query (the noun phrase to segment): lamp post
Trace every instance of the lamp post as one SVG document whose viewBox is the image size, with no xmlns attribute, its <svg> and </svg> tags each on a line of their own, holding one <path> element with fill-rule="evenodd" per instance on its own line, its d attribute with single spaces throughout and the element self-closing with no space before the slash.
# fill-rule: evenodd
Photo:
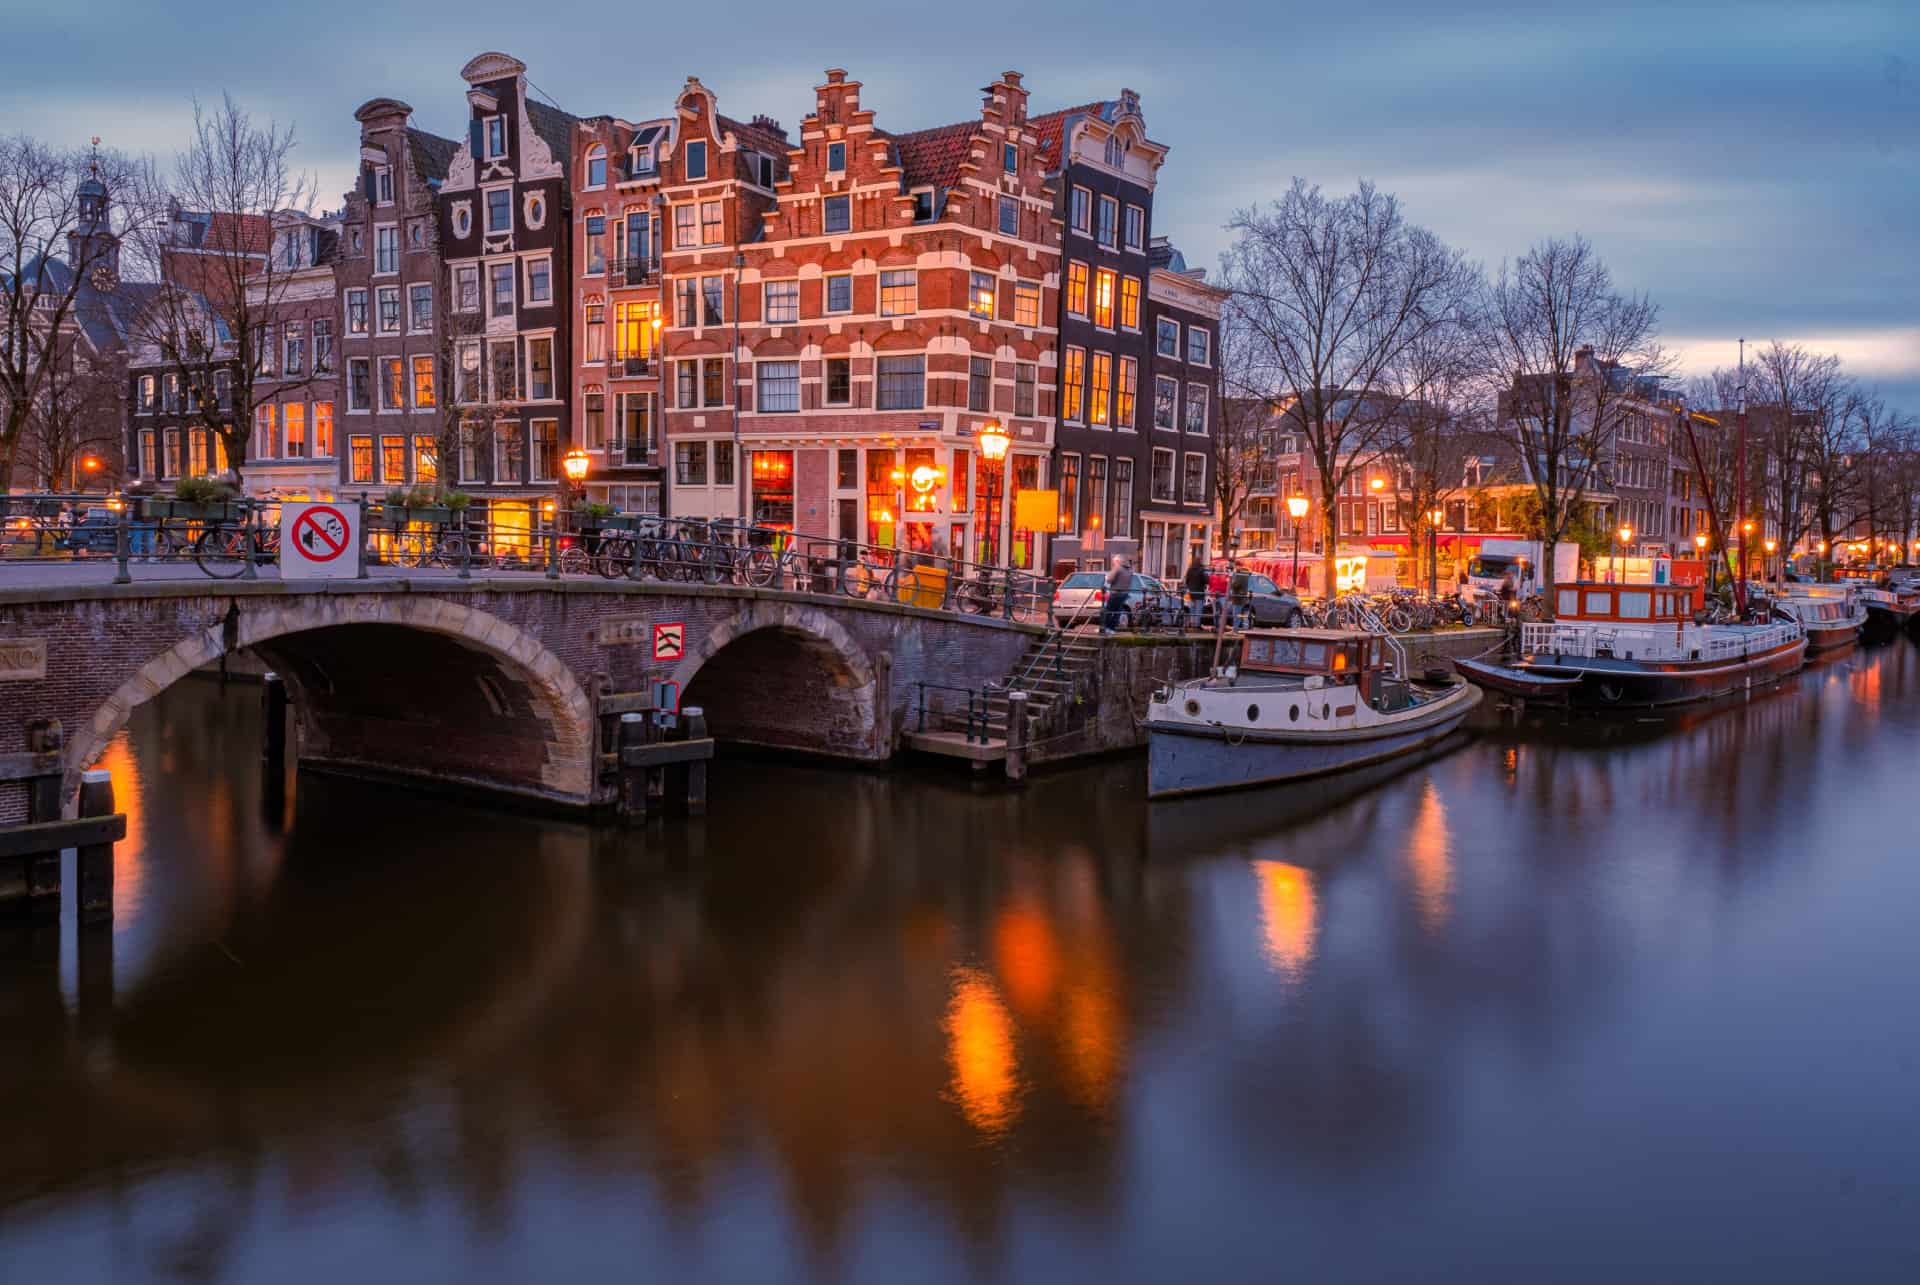
<svg viewBox="0 0 1920 1285">
<path fill-rule="evenodd" d="M 1706 591 L 1711 594 L 1713 584 L 1713 571 L 1712 564 L 1706 560 L 1706 552 L 1709 542 L 1709 537 L 1704 533 L 1695 533 L 1693 539 L 1698 557 L 1705 563 L 1707 572 Z"/>
<path fill-rule="evenodd" d="M 1297 599 L 1300 588 L 1298 575 L 1300 536 L 1301 525 L 1308 512 L 1310 502 L 1306 496 L 1297 494 L 1288 497 L 1286 503 L 1293 527 L 1293 550 L 1292 587 Z"/>
<path fill-rule="evenodd" d="M 1624 572 L 1620 564 L 1620 559 L 1624 554 L 1625 548 L 1629 546 L 1632 540 L 1633 532 L 1630 526 L 1623 525 L 1617 530 L 1616 535 L 1622 551 L 1615 555 L 1613 569 L 1614 573 L 1611 579 L 1617 582 L 1624 582 Z"/>
<path fill-rule="evenodd" d="M 1763 578 L 1769 578 L 1777 580 L 1777 576 L 1774 572 L 1773 556 L 1778 546 L 1774 539 L 1768 538 L 1763 543 L 1767 563 L 1763 567 Z"/>
<path fill-rule="evenodd" d="M 1427 513 L 1429 529 L 1429 561 L 1428 594 L 1429 599 L 1437 598 L 1437 557 L 1438 535 L 1445 516 L 1443 508 L 1436 506 Z M 1459 553 L 1456 548 L 1456 560 Z"/>
<path fill-rule="evenodd" d="M 976 438 L 983 460 L 991 467 L 986 470 L 986 480 L 989 484 L 987 499 L 988 518 L 987 547 L 987 565 L 998 566 L 1000 522 L 999 503 L 1003 482 L 1003 463 L 1012 439 L 997 419 L 988 419 L 976 428 Z"/>
<path fill-rule="evenodd" d="M 1738 559 L 1739 563 L 1738 578 L 1740 585 L 1740 593 L 1744 595 L 1748 571 L 1746 559 L 1747 539 L 1754 531 L 1755 525 L 1751 519 L 1742 521 L 1740 528 L 1741 534 Z"/>
</svg>

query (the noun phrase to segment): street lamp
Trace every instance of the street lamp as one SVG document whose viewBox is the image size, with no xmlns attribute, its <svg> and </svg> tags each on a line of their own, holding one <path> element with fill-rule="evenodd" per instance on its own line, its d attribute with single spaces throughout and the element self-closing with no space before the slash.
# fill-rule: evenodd
<svg viewBox="0 0 1920 1285">
<path fill-rule="evenodd" d="M 1286 503 L 1293 527 L 1293 546 L 1292 587 L 1297 597 L 1300 588 L 1298 575 L 1300 535 L 1301 525 L 1309 510 L 1309 499 L 1303 495 L 1297 494 L 1288 497 Z"/>
<path fill-rule="evenodd" d="M 1710 540 L 1706 532 L 1696 533 L 1693 539 L 1698 556 L 1704 561 L 1706 557 L 1706 551 Z M 1708 592 L 1711 592 L 1713 585 L 1713 569 L 1710 561 L 1707 565 L 1708 578 L 1706 587 Z"/>
<path fill-rule="evenodd" d="M 1444 510 L 1437 506 L 1427 512 L 1429 528 L 1429 562 L 1428 595 L 1430 599 L 1437 598 L 1437 544 L 1439 531 L 1444 519 Z"/>
<path fill-rule="evenodd" d="M 1633 535 L 1632 527 L 1623 524 L 1615 533 L 1624 553 L 1625 547 L 1629 546 Z M 1614 560 L 1615 579 L 1623 579 L 1623 573 L 1619 560 L 1621 554 L 1616 554 Z"/>
<path fill-rule="evenodd" d="M 562 466 L 565 477 L 574 490 L 583 498 L 585 493 L 585 481 L 589 473 L 591 462 L 588 454 L 582 447 L 574 446 L 563 457 Z"/>
<path fill-rule="evenodd" d="M 1763 569 L 1763 578 L 1772 577 L 1773 556 L 1778 546 L 1776 540 L 1769 538 L 1764 541 L 1763 545 L 1767 561 Z"/>
<path fill-rule="evenodd" d="M 987 498 L 988 522 L 987 563 L 990 567 L 998 565 L 1000 520 L 999 508 L 1003 479 L 1003 464 L 1012 439 L 997 419 L 988 419 L 976 428 L 976 440 L 983 459 L 990 466 L 984 479 L 989 484 Z"/>
</svg>

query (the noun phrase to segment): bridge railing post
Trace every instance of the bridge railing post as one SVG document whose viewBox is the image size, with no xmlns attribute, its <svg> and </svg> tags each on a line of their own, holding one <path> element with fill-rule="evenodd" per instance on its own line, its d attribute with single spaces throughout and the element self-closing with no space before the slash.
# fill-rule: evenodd
<svg viewBox="0 0 1920 1285">
<path fill-rule="evenodd" d="M 259 506 L 257 501 L 247 501 L 243 515 L 241 532 L 243 561 L 241 579 L 258 580 L 257 560 L 260 548 L 259 525 Z"/>
<path fill-rule="evenodd" d="M 560 510 L 556 501 L 552 513 L 547 522 L 545 577 L 550 580 L 560 579 L 559 562 L 559 538 Z"/>
<path fill-rule="evenodd" d="M 360 534 L 357 554 L 358 564 L 356 578 L 361 579 L 369 578 L 368 564 L 369 560 L 369 506 L 368 493 L 364 490 L 358 495 L 359 527 Z"/>
<path fill-rule="evenodd" d="M 458 528 L 460 551 L 458 578 L 462 580 L 469 580 L 471 576 L 472 546 L 468 517 L 468 509 L 463 506 L 457 510 Z"/>
<path fill-rule="evenodd" d="M 116 516 L 116 531 L 115 535 L 116 561 L 115 584 L 131 584 L 129 564 L 130 550 L 130 506 L 137 502 L 123 498 Z"/>
</svg>

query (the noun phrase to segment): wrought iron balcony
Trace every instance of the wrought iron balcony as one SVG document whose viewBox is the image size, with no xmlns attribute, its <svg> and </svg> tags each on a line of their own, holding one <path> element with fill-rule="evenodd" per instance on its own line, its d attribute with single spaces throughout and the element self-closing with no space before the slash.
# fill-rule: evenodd
<svg viewBox="0 0 1920 1285">
<path fill-rule="evenodd" d="M 631 287 L 653 284 L 658 281 L 659 265 L 657 260 L 641 259 L 627 259 L 618 262 L 616 266 L 621 276 L 623 285 Z"/>
<path fill-rule="evenodd" d="M 652 377 L 658 373 L 654 358 L 650 356 L 627 356 L 615 359 L 620 376 L 630 378 L 643 378 Z"/>
</svg>

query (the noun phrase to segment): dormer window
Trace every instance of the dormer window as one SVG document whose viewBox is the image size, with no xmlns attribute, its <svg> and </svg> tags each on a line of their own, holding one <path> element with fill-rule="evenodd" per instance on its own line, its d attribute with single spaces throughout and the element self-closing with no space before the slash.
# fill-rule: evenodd
<svg viewBox="0 0 1920 1285">
<path fill-rule="evenodd" d="M 655 159 L 652 147 L 648 146 L 637 146 L 630 150 L 629 168 L 632 175 L 637 176 L 650 175 L 655 172 Z"/>
<path fill-rule="evenodd" d="M 1116 136 L 1111 136 L 1106 140 L 1105 151 L 1105 160 L 1107 165 L 1116 168 L 1121 167 L 1124 162 L 1126 149 L 1120 139 Z"/>
<path fill-rule="evenodd" d="M 684 166 L 684 177 L 689 181 L 706 179 L 707 175 L 707 145 L 705 141 L 692 141 L 687 144 Z"/>
<path fill-rule="evenodd" d="M 750 168 L 755 175 L 759 186 L 770 189 L 774 186 L 776 179 L 775 164 L 772 157 L 756 153 L 749 156 Z"/>
<path fill-rule="evenodd" d="M 489 159 L 506 156 L 507 149 L 506 118 L 502 115 L 485 118 L 484 131 L 485 157 Z"/>
<path fill-rule="evenodd" d="M 844 142 L 835 142 L 827 144 L 826 155 L 826 170 L 830 173 L 839 173 L 845 171 L 846 149 Z"/>
<path fill-rule="evenodd" d="M 934 190 L 922 188 L 913 192 L 914 204 L 914 222 L 929 222 L 934 220 Z"/>
<path fill-rule="evenodd" d="M 586 186 L 590 188 L 604 187 L 607 180 L 607 159 L 606 148 L 596 143 L 588 151 L 586 165 Z"/>
</svg>

